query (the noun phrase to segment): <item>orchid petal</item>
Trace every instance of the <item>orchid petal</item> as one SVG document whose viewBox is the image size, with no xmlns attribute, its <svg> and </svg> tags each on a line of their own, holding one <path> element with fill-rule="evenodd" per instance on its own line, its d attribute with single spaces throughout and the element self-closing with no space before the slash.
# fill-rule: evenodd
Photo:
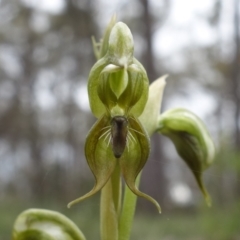
<svg viewBox="0 0 240 240">
<path fill-rule="evenodd" d="M 131 141 L 130 142 L 129 151 L 125 150 L 125 152 L 120 160 L 120 165 L 124 180 L 131 191 L 138 196 L 142 197 L 148 200 L 154 204 L 157 208 L 160 213 L 161 209 L 157 201 L 148 195 L 140 191 L 136 186 L 135 182 L 138 175 L 144 166 L 148 158 L 150 150 L 150 141 L 148 136 L 146 132 L 140 122 L 135 117 L 131 116 L 129 118 L 129 130 L 135 140 Z"/>
<path fill-rule="evenodd" d="M 108 143 L 106 139 L 107 135 L 106 132 L 109 125 L 109 116 L 105 115 L 97 121 L 92 128 L 89 133 L 86 140 L 85 147 L 85 155 L 89 166 L 95 178 L 95 184 L 92 190 L 83 196 L 69 203 L 68 206 L 69 207 L 93 195 L 103 188 L 107 182 L 115 168 L 116 164 L 116 160 L 111 150 L 108 146 Z"/>
<path fill-rule="evenodd" d="M 105 57 L 103 58 L 102 58 L 95 63 L 90 72 L 88 80 L 88 94 L 90 106 L 91 110 L 95 117 L 99 118 L 100 117 L 104 114 L 106 110 L 104 105 L 100 99 L 98 93 L 98 89 L 99 81 L 100 74 L 105 67 L 107 66 L 108 62 L 107 58 Z"/>
</svg>

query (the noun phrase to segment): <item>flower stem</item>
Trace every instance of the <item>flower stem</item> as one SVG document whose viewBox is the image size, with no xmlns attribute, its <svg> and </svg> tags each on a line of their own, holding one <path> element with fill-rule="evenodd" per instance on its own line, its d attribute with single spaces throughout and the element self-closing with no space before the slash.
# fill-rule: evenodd
<svg viewBox="0 0 240 240">
<path fill-rule="evenodd" d="M 131 230 L 136 206 L 137 198 L 138 197 L 134 194 L 132 192 L 126 185 L 125 187 L 124 198 L 122 212 L 119 221 L 119 227 L 118 225 L 119 233 L 119 239 L 117 240 L 128 240 L 130 237 Z M 140 172 L 136 180 L 136 186 L 138 186 L 140 182 L 141 174 Z"/>
<path fill-rule="evenodd" d="M 118 215 L 120 211 L 121 199 L 121 192 L 120 173 L 120 169 L 118 163 L 117 165 L 112 175 L 112 176 L 104 187 L 101 192 L 100 218 L 100 225 L 101 239 L 104 240 L 118 240 Z"/>
</svg>

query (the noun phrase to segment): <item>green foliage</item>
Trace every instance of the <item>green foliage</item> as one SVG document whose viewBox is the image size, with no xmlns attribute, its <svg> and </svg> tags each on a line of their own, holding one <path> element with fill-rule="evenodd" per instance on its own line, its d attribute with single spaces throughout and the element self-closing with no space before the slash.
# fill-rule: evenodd
<svg viewBox="0 0 240 240">
<path fill-rule="evenodd" d="M 158 79 L 153 82 L 149 87 L 149 95 L 147 103 L 145 108 L 139 119 L 142 123 L 150 136 L 155 132 L 158 127 L 158 119 L 160 112 L 162 99 L 163 93 L 166 83 L 165 79 L 167 78 L 167 74 Z"/>
<path fill-rule="evenodd" d="M 150 215 L 146 212 L 138 211 L 133 224 L 131 239 L 142 239 L 157 240 L 166 238 L 170 238 L 174 240 L 186 240 L 209 239 L 217 240 L 236 239 L 240 238 L 239 219 L 239 203 L 235 202 L 224 207 L 214 204 L 211 208 L 197 207 L 194 212 L 187 209 L 178 210 L 174 209 L 170 211 L 165 209 L 163 214 L 154 216 Z M 45 207 L 53 208 L 57 211 L 61 211 L 80 226 L 87 239 L 99 239 L 99 232 L 98 228 L 99 224 L 98 207 L 97 199 L 92 198 L 81 204 L 75 209 L 70 210 L 66 209 L 65 210 L 56 202 L 48 203 Z M 28 206 L 37 206 L 40 204 L 36 202 L 29 203 L 31 202 L 24 203 L 12 201 L 9 202 L 1 201 L 0 208 L 0 240 L 7 240 L 11 239 L 11 230 L 12 224 L 15 218 L 22 210 Z"/>
<path fill-rule="evenodd" d="M 214 206 L 210 208 L 204 208 L 198 209 L 194 212 L 188 211 L 188 209 L 183 209 L 177 213 L 176 209 L 173 213 L 169 212 L 169 213 L 164 212 L 160 217 L 156 217 L 148 215 L 137 215 L 133 225 L 132 235 L 132 239 L 142 239 L 157 240 L 162 239 L 183 240 L 193 240 L 204 239 L 218 240 L 235 239 L 239 239 L 240 235 L 239 222 L 239 204 L 236 203 L 227 207 L 229 208 L 225 208 Z"/>
</svg>

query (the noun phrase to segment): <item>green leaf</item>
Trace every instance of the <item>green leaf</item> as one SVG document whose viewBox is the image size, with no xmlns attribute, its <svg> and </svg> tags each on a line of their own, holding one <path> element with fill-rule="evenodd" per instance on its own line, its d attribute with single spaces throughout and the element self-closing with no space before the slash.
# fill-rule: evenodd
<svg viewBox="0 0 240 240">
<path fill-rule="evenodd" d="M 63 215 L 57 212 L 48 210 L 40 209 L 28 209 L 20 214 L 17 218 L 14 224 L 13 235 L 13 240 L 25 240 L 29 239 L 34 240 L 85 240 L 85 237 L 75 224 L 69 219 Z"/>
<path fill-rule="evenodd" d="M 158 124 L 158 131 L 164 135 L 168 136 L 173 142 L 175 146 L 178 153 L 181 157 L 187 164 L 193 173 L 202 192 L 208 205 L 211 205 L 211 200 L 203 184 L 202 179 L 202 173 L 207 167 L 211 165 L 214 159 L 215 155 L 215 149 L 214 144 L 205 126 L 201 120 L 197 116 L 191 112 L 185 109 L 177 108 L 168 111 L 160 115 Z"/>
<path fill-rule="evenodd" d="M 109 38 L 110 34 L 112 29 L 116 23 L 116 15 L 114 14 L 111 19 L 105 31 L 101 47 L 99 55 L 99 58 L 96 59 L 98 59 L 105 56 L 108 50 Z"/>
<path fill-rule="evenodd" d="M 113 155 L 112 150 L 107 146 L 109 145 L 108 141 L 108 137 L 110 133 L 109 128 L 110 130 L 110 119 L 108 115 L 103 115 L 94 125 L 90 131 L 87 137 L 85 145 L 85 155 L 89 166 L 95 178 L 95 184 L 92 190 L 83 196 L 69 203 L 68 206 L 69 207 L 93 195 L 103 188 L 103 187 L 107 182 L 115 168 L 116 164 L 116 160 Z"/>
<path fill-rule="evenodd" d="M 146 106 L 145 107 L 143 112 L 139 118 L 139 119 L 143 125 L 150 136 L 155 132 L 158 127 L 158 119 L 160 112 L 161 105 L 163 93 L 166 83 L 165 79 L 166 79 L 168 75 L 164 75 L 156 80 L 150 85 L 149 90 L 149 95 Z"/>
</svg>

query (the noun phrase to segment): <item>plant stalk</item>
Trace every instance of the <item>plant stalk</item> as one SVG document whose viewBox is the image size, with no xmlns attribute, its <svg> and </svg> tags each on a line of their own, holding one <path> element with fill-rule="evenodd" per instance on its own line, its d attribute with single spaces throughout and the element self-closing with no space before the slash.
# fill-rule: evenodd
<svg viewBox="0 0 240 240">
<path fill-rule="evenodd" d="M 103 188 L 101 191 L 100 217 L 100 227 L 101 239 L 104 240 L 118 240 L 118 218 L 121 207 L 121 195 L 120 168 L 118 163 L 111 177 L 107 183 Z"/>
</svg>

